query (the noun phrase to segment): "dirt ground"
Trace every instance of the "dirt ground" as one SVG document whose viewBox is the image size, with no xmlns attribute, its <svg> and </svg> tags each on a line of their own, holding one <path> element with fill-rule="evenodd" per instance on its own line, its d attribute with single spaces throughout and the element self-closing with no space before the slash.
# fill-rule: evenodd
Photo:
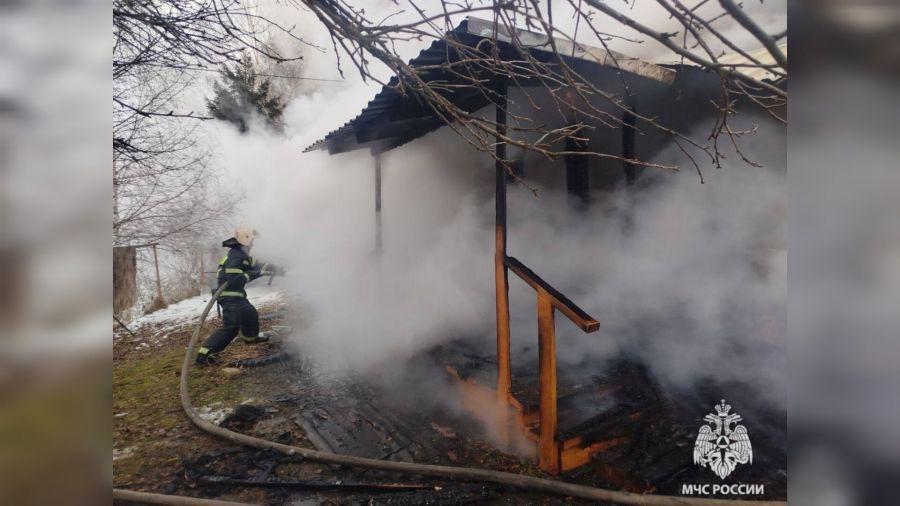
<svg viewBox="0 0 900 506">
<path fill-rule="evenodd" d="M 179 394 L 180 369 L 195 319 L 184 316 L 192 311 L 181 310 L 175 323 L 160 319 L 134 329 L 136 337 L 119 330 L 114 339 L 113 386 L 113 484 L 116 488 L 262 504 L 541 504 L 582 503 L 571 498 L 538 495 L 490 484 L 458 482 L 313 463 L 216 439 L 192 425 L 181 409 Z M 548 478 L 529 457 L 498 451 L 484 427 L 450 398 L 456 390 L 438 364 L 428 362 L 428 352 L 409 359 L 401 375 L 386 383 L 353 374 L 327 373 L 274 338 L 272 343 L 248 345 L 236 341 L 221 354 L 220 365 L 191 369 L 190 386 L 192 402 L 201 415 L 229 429 L 282 443 L 378 459 L 485 468 Z M 670 395 L 660 406 L 664 412 L 636 424 L 632 441 L 597 456 L 593 464 L 564 474 L 563 481 L 643 493 L 679 494 L 681 483 L 715 483 L 716 476 L 692 464 L 690 456 L 698 422 L 673 405 L 677 399 L 704 412 L 719 388 L 709 385 L 710 392 L 692 391 L 697 398 Z M 742 481 L 766 484 L 765 499 L 783 499 L 786 495 L 786 461 L 781 418 L 760 410 L 752 421 L 756 465 L 742 467 Z M 277 299 L 269 298 L 259 307 L 263 331 L 280 324 L 285 308 Z M 244 364 L 235 375 L 226 374 L 227 363 L 243 359 Z M 220 323 L 214 313 L 200 336 L 204 337 Z M 277 356 L 285 359 L 261 365 L 251 363 L 256 359 Z M 767 419 L 771 430 L 761 430 Z"/>
</svg>

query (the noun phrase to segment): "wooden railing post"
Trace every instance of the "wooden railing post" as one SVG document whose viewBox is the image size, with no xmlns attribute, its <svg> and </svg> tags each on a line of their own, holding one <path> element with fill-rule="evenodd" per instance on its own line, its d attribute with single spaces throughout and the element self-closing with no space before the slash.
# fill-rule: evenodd
<svg viewBox="0 0 900 506">
<path fill-rule="evenodd" d="M 549 295 L 544 290 L 538 290 L 537 304 L 539 335 L 540 412 L 539 463 L 542 469 L 551 474 L 558 474 L 560 470 L 560 454 L 556 437 L 557 425 L 557 369 L 555 323 L 555 311 Z"/>
<path fill-rule="evenodd" d="M 506 257 L 506 266 L 537 292 L 537 305 L 539 340 L 539 376 L 540 380 L 539 391 L 540 396 L 539 411 L 539 465 L 545 472 L 558 475 L 561 470 L 561 457 L 560 444 L 556 436 L 558 421 L 557 366 L 555 324 L 555 311 L 558 310 L 577 326 L 587 333 L 596 332 L 601 323 L 589 315 L 518 260 L 512 257 Z"/>
</svg>

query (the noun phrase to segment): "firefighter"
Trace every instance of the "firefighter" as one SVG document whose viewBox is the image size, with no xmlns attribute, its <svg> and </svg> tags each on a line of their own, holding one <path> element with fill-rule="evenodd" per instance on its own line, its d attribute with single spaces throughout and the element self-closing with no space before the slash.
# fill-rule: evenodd
<svg viewBox="0 0 900 506">
<path fill-rule="evenodd" d="M 218 286 L 228 283 L 218 301 L 222 311 L 222 326 L 207 338 L 199 350 L 196 360 L 197 365 L 204 365 L 214 362 L 215 355 L 227 347 L 240 332 L 245 343 L 251 344 L 269 341 L 269 337 L 259 331 L 259 321 L 257 309 L 248 301 L 245 289 L 246 283 L 260 277 L 282 273 L 281 269 L 270 264 L 260 263 L 249 254 L 256 232 L 253 228 L 242 225 L 237 228 L 233 237 L 222 242 L 223 247 L 229 248 L 227 255 L 220 261 L 218 269 Z"/>
</svg>

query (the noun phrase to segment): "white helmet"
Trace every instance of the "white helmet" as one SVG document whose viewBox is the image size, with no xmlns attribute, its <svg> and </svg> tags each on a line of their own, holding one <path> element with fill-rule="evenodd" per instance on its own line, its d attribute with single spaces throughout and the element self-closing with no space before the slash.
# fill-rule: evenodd
<svg viewBox="0 0 900 506">
<path fill-rule="evenodd" d="M 235 231 L 234 236 L 237 241 L 242 245 L 247 247 L 252 246 L 253 241 L 257 233 L 254 229 L 245 225 L 239 225 Z"/>
</svg>

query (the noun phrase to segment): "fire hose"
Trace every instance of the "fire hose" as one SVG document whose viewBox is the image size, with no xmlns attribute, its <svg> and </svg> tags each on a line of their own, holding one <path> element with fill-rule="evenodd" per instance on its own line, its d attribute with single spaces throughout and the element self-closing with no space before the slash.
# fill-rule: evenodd
<svg viewBox="0 0 900 506">
<path fill-rule="evenodd" d="M 356 467 L 466 481 L 487 482 L 536 492 L 625 505 L 662 506 L 787 506 L 787 501 L 754 501 L 685 497 L 642 494 L 611 490 L 506 472 L 477 468 L 390 461 L 359 457 L 286 445 L 236 432 L 223 428 L 201 418 L 194 409 L 188 392 L 188 377 L 194 353 L 203 325 L 214 302 L 225 288 L 224 283 L 215 293 L 204 309 L 188 345 L 180 377 L 180 395 L 183 408 L 190 421 L 204 431 L 220 438 L 259 449 L 271 449 L 290 456 L 297 456 L 310 461 Z"/>
</svg>

